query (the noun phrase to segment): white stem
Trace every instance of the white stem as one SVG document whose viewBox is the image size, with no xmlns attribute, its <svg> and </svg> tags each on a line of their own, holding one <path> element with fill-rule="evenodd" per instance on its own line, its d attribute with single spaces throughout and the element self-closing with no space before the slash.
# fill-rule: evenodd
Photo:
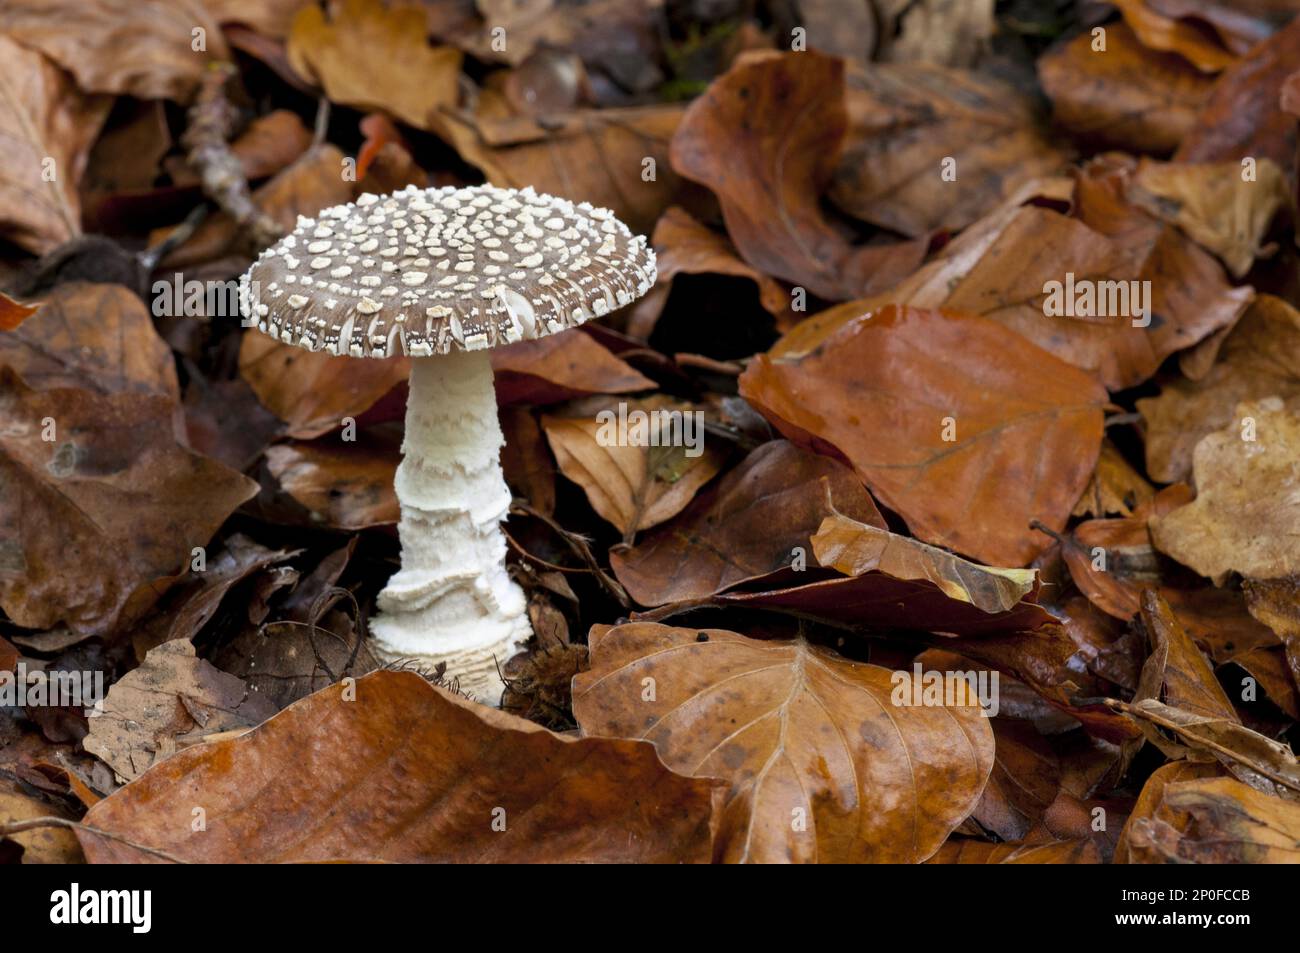
<svg viewBox="0 0 1300 953">
<path fill-rule="evenodd" d="M 523 592 L 508 576 L 505 566 L 506 542 L 500 526 L 512 499 L 500 469 L 499 454 L 504 441 L 499 423 L 488 350 L 413 359 L 402 460 L 395 482 L 401 513 L 398 529 L 402 548 L 401 567 L 378 597 L 379 615 L 370 622 L 374 646 L 385 659 L 415 659 L 428 668 L 446 662 L 448 679 L 458 679 L 460 688 L 485 704 L 498 705 L 504 686 L 497 671 L 531 635 Z"/>
</svg>

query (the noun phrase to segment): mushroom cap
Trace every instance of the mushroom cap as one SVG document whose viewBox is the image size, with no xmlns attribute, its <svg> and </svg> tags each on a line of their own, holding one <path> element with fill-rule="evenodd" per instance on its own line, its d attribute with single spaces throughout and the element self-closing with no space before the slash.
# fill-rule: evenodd
<svg viewBox="0 0 1300 953">
<path fill-rule="evenodd" d="M 644 294 L 656 280 L 655 257 L 643 236 L 636 236 L 608 210 L 538 192 L 481 186 L 422 189 L 412 186 L 383 197 L 365 193 L 354 203 L 327 208 L 315 219 L 300 217 L 293 232 L 263 252 L 240 281 L 240 306 L 262 331 L 291 345 L 356 357 L 421 356 L 490 348 L 561 331 L 616 310 Z"/>
</svg>

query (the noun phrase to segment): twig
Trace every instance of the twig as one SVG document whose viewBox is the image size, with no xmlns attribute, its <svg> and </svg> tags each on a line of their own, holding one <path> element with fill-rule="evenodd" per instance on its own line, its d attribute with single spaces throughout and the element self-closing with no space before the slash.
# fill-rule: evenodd
<svg viewBox="0 0 1300 953">
<path fill-rule="evenodd" d="M 0 837 L 32 830 L 54 827 L 83 832 L 121 843 L 134 849 L 177 864 L 190 864 L 190 861 L 163 850 L 138 843 L 115 833 L 59 817 L 46 816 L 0 825 Z"/>
<path fill-rule="evenodd" d="M 608 575 L 598 563 L 586 542 L 582 537 L 567 530 L 551 517 L 537 510 L 524 500 L 517 498 L 513 502 L 511 508 L 523 514 L 539 519 L 555 532 L 588 567 L 602 587 L 610 595 L 624 608 L 630 608 L 632 604 L 630 598 L 620 584 Z"/>
</svg>

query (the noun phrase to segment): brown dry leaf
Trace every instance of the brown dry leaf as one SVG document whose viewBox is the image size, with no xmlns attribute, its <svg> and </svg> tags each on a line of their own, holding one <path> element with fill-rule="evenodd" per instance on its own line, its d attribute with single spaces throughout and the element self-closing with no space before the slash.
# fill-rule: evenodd
<svg viewBox="0 0 1300 953">
<path fill-rule="evenodd" d="M 395 474 L 401 458 L 399 442 L 364 433 L 352 442 L 328 438 L 309 443 L 298 442 L 276 445 L 266 450 L 267 467 L 284 491 L 309 511 L 313 525 L 337 529 L 354 530 L 397 523 L 400 513 L 394 487 Z"/>
<path fill-rule="evenodd" d="M 1133 179 L 1129 194 L 1134 203 L 1158 218 L 1178 226 L 1191 238 L 1218 256 L 1235 278 L 1240 279 L 1249 271 L 1256 258 L 1266 255 L 1261 243 L 1277 211 L 1290 203 L 1289 188 L 1280 168 L 1268 158 L 1258 161 L 1252 180 L 1245 179 L 1242 164 L 1237 160 L 1200 164 L 1155 162 L 1143 158 Z"/>
<path fill-rule="evenodd" d="M 5 158 L 0 176 L 0 236 L 38 255 L 82 234 L 78 184 L 84 174 L 92 145 L 109 112 L 112 101 L 109 97 L 83 95 L 62 71 L 39 54 L 0 32 L 0 60 L 7 64 L 0 78 L 0 139 L 4 140 Z M 25 12 L 0 7 L 0 31 L 4 30 L 7 18 Z M 63 27 L 61 35 L 71 40 L 76 34 Z"/>
<path fill-rule="evenodd" d="M 1201 759 L 1214 757 L 1237 778 L 1256 790 L 1295 802 L 1300 802 L 1300 763 L 1289 747 L 1241 725 L 1237 720 L 1195 713 L 1161 703 L 1153 699 L 1147 699 L 1125 706 L 1125 710 L 1153 726 L 1164 729 L 1197 753 Z M 1161 739 L 1158 744 L 1168 755 L 1177 756 L 1178 748 Z M 1155 742 L 1160 737 L 1149 727 L 1147 735 Z"/>
<path fill-rule="evenodd" d="M 1300 573 L 1300 508 L 1293 502 L 1300 497 L 1300 471 L 1295 464 L 1300 455 L 1300 412 L 1286 410 L 1280 398 L 1270 397 L 1237 405 L 1236 420 L 1223 430 L 1208 435 L 1197 444 L 1192 463 L 1198 495 L 1193 502 L 1151 522 L 1152 541 L 1163 552 L 1219 584 L 1232 572 L 1259 579 L 1271 579 Z"/>
<path fill-rule="evenodd" d="M 1099 849 L 1092 840 L 1083 838 L 1059 841 L 1049 839 L 1028 841 L 1021 843 L 992 843 L 965 838 L 952 838 L 927 862 L 934 864 L 1096 864 L 1104 862 Z"/>
<path fill-rule="evenodd" d="M 886 43 L 884 58 L 896 62 L 930 64 L 961 67 L 971 66 L 986 52 L 995 29 L 994 0 L 922 0 L 909 5 L 898 21 L 899 35 Z"/>
<path fill-rule="evenodd" d="M 313 136 L 298 114 L 286 109 L 276 109 L 264 115 L 255 117 L 230 145 L 231 151 L 239 161 L 245 178 L 252 180 L 275 175 L 303 156 L 312 146 Z M 200 181 L 197 173 L 184 157 L 176 156 L 167 166 L 174 186 L 197 185 Z"/>
<path fill-rule="evenodd" d="M 16 331 L 23 322 L 38 310 L 39 304 L 26 304 L 18 301 L 1 292 L 0 293 L 0 331 L 7 332 Z M 0 347 L 3 347 L 8 338 L 0 338 Z"/>
<path fill-rule="evenodd" d="M 1054 174 L 1068 163 L 1068 155 L 1049 137 L 1039 121 L 1033 100 L 1007 83 L 981 74 L 908 63 L 897 65 L 850 66 L 847 75 L 848 138 L 828 195 L 841 209 L 865 221 L 915 238 L 939 229 L 960 230 L 999 206 L 1029 179 Z M 945 161 L 953 160 L 953 181 L 943 179 Z"/>
<path fill-rule="evenodd" d="M 331 686 L 298 702 L 246 735 L 182 751 L 90 810 L 86 824 L 198 862 L 388 861 L 393 862 L 708 862 L 716 781 L 675 776 L 659 761 L 651 745 L 633 741 L 560 737 L 525 720 L 458 698 L 410 672 L 374 672 L 347 686 Z M 95 863 L 149 860 L 123 843 L 79 832 L 88 859 Z M 207 832 L 200 837 L 190 834 L 191 813 L 198 796 L 206 812 Z"/>
<path fill-rule="evenodd" d="M 1124 831 L 1128 863 L 1299 863 L 1300 855 L 1300 805 L 1258 792 L 1231 777 L 1168 782 L 1160 792 L 1159 801 L 1147 816 L 1135 818 Z"/>
<path fill-rule="evenodd" d="M 1143 44 L 1151 49 L 1178 54 L 1204 72 L 1217 73 L 1237 62 L 1236 56 L 1201 29 L 1180 19 L 1163 15 L 1144 0 L 1112 0 L 1115 5 Z"/>
<path fill-rule="evenodd" d="M 1147 432 L 1146 453 L 1148 473 L 1162 483 L 1185 479 L 1191 476 L 1194 449 L 1204 437 L 1233 423 L 1235 406 L 1244 401 L 1254 401 L 1273 396 L 1283 397 L 1289 407 L 1300 410 L 1300 313 L 1283 299 L 1261 294 L 1225 337 L 1218 351 L 1218 358 L 1207 374 L 1197 381 L 1175 380 L 1168 382 L 1157 397 L 1140 399 L 1135 404 L 1143 417 Z"/>
<path fill-rule="evenodd" d="M 10 672 L 15 671 L 20 655 L 18 650 L 12 643 L 0 636 L 0 672 Z"/>
<path fill-rule="evenodd" d="M 828 504 L 852 518 L 883 527 L 884 522 L 866 491 L 850 469 L 830 457 L 804 451 L 785 440 L 763 443 L 715 485 L 705 489 L 680 516 L 629 549 L 612 549 L 609 561 L 619 581 L 639 604 L 649 606 L 700 598 L 771 574 L 790 565 L 800 547 L 806 563 L 811 538 L 830 511 Z"/>
<path fill-rule="evenodd" d="M 1151 645 L 1151 651 L 1143 667 L 1134 699 L 1139 702 L 1148 699 L 1161 700 L 1188 713 L 1240 724 L 1240 718 L 1218 682 L 1208 661 L 1193 642 L 1167 603 L 1153 590 L 1148 589 L 1142 593 L 1141 617 Z"/>
<path fill-rule="evenodd" d="M 804 641 L 759 641 L 721 629 L 699 630 L 635 623 L 610 628 L 596 627 L 590 635 L 591 669 L 574 679 L 574 713 L 585 734 L 649 739 L 669 766 L 696 776 L 723 777 L 732 783 L 715 846 L 715 857 L 728 862 L 921 862 L 931 855 L 976 805 L 992 768 L 993 734 L 978 707 L 895 705 L 894 673 L 883 667 L 853 662 Z"/>
<path fill-rule="evenodd" d="M 856 298 L 893 285 L 920 265 L 928 243 L 924 239 L 884 245 L 853 246 L 837 232 L 819 207 L 819 196 L 834 174 L 848 126 L 842 61 L 810 51 L 790 54 L 761 54 L 743 57 L 690 105 L 671 143 L 672 164 L 679 174 L 710 187 L 717 194 L 730 237 L 745 260 L 761 272 L 785 279 L 831 301 Z"/>
<path fill-rule="evenodd" d="M 782 315 L 790 309 L 790 295 L 779 282 L 752 268 L 741 259 L 729 239 L 700 223 L 681 207 L 672 206 L 663 213 L 655 227 L 652 241 L 657 253 L 657 287 L 665 295 L 674 277 L 679 274 L 717 274 L 750 279 L 756 285 L 761 305 L 772 315 Z"/>
<path fill-rule="evenodd" d="M 13 0 L 7 0 L 0 8 L 0 32 L 27 47 L 44 54 L 75 77 L 78 85 L 85 92 L 123 94 L 146 100 L 169 99 L 184 103 L 190 101 L 208 64 L 231 59 L 221 31 L 201 0 Z M 200 38 L 194 31 L 201 31 L 203 49 L 196 48 Z M 14 70 L 9 76 L 27 74 L 28 70 Z M 3 60 L 12 64 L 7 51 Z"/>
<path fill-rule="evenodd" d="M 64 282 L 49 292 L 36 314 L 13 333 L 0 336 L 0 362 L 16 370 L 33 389 L 84 388 L 103 394 L 120 393 L 154 394 L 179 403 L 180 391 L 171 350 L 155 329 L 148 309 L 134 293 L 122 285 Z"/>
<path fill-rule="evenodd" d="M 6 838 L 23 846 L 22 864 L 74 864 L 85 863 L 81 850 L 73 831 L 50 826 L 10 835 Z M 67 812 L 61 807 L 27 793 L 17 781 L 0 775 L 0 827 L 10 823 L 52 816 L 67 817 Z"/>
<path fill-rule="evenodd" d="M 521 403 L 537 405 L 554 403 L 595 394 L 621 394 L 654 389 L 655 383 L 615 356 L 580 329 L 574 329 L 496 349 L 490 355 L 494 372 L 498 403 L 502 405 Z"/>
<path fill-rule="evenodd" d="M 1281 168 L 1286 181 L 1293 182 L 1296 174 L 1297 126 L 1295 118 L 1281 107 L 1280 90 L 1300 59 L 1300 18 L 1295 18 L 1271 37 L 1252 48 L 1246 56 L 1222 74 L 1206 101 L 1195 126 L 1184 139 L 1174 157 L 1179 162 L 1199 163 L 1230 160 L 1240 163 L 1242 157 L 1269 158 Z"/>
<path fill-rule="evenodd" d="M 132 394 L 99 395 L 85 390 L 32 391 L 11 371 L 0 367 L 0 415 L 9 422 L 0 436 L 0 604 L 17 625 L 46 629 L 62 621 L 78 632 L 106 636 L 125 621 L 118 616 L 135 591 L 176 573 L 195 547 L 205 545 L 227 516 L 257 492 L 256 482 L 179 446 L 172 434 L 173 402 L 161 397 Z M 134 609 L 143 612 L 159 593 L 132 600 Z M 54 433 L 55 442 L 42 439 L 43 433 Z"/>
<path fill-rule="evenodd" d="M 1253 617 L 1270 628 L 1283 643 L 1290 672 L 1296 686 L 1300 686 L 1300 580 L 1296 576 L 1273 580 L 1246 580 L 1244 587 L 1248 609 Z"/>
<path fill-rule="evenodd" d="M 549 118 L 545 130 L 530 121 L 528 130 L 516 130 L 514 121 L 456 114 L 444 114 L 438 134 L 456 148 L 462 159 L 480 169 L 490 184 L 512 188 L 532 187 L 538 191 L 609 208 L 635 232 L 649 232 L 665 209 L 681 199 L 683 183 L 669 160 L 669 144 L 682 119 L 685 106 L 671 103 L 621 109 L 584 110 Z"/>
<path fill-rule="evenodd" d="M 1144 821 L 1149 821 L 1158 807 L 1169 784 L 1173 783 L 1224 776 L 1223 770 L 1218 764 L 1203 762 L 1175 761 L 1163 765 L 1156 769 L 1145 782 L 1121 833 L 1114 853 L 1113 862 L 1117 864 L 1132 863 L 1128 843 L 1130 831 Z"/>
<path fill-rule="evenodd" d="M 151 614 L 132 630 L 132 642 L 138 659 L 143 660 L 150 650 L 168 641 L 179 639 L 192 640 L 214 616 L 227 593 L 235 586 L 265 569 L 296 555 L 300 551 L 272 550 L 260 545 L 244 535 L 236 533 L 226 538 L 220 551 L 205 559 L 203 571 L 191 571 L 187 577 L 179 581 L 162 599 Z"/>
<path fill-rule="evenodd" d="M 298 10 L 314 0 L 202 0 L 216 21 L 222 24 L 235 23 L 247 25 L 260 34 L 280 40 L 289 34 L 294 16 Z"/>
<path fill-rule="evenodd" d="M 901 515 L 917 537 L 996 566 L 1023 566 L 1050 542 L 1025 531 L 1035 518 L 1054 529 L 1062 528 L 1094 469 L 1101 443 L 1104 391 L 1096 381 L 990 321 L 973 316 L 891 306 L 847 325 L 799 361 L 759 355 L 740 379 L 740 392 L 791 439 L 803 444 L 830 444 L 848 459 L 879 500 Z"/>
<path fill-rule="evenodd" d="M 304 7 L 295 15 L 286 46 L 289 60 L 296 72 L 322 86 L 329 100 L 365 111 L 382 110 L 418 129 L 436 131 L 435 113 L 443 107 L 454 107 L 458 99 L 458 83 L 462 54 L 452 47 L 431 47 L 426 38 L 424 13 L 417 7 L 396 5 L 388 8 L 379 0 L 341 0 L 328 20 L 324 11 L 315 4 Z"/>
<path fill-rule="evenodd" d="M 502 471 L 508 485 L 516 495 L 523 497 L 537 510 L 548 515 L 553 514 L 555 507 L 556 470 L 539 424 L 531 411 L 522 407 L 502 407 L 499 411 L 499 419 L 505 440 L 501 453 Z"/>
<path fill-rule="evenodd" d="M 280 709 L 346 677 L 358 677 L 376 669 L 376 662 L 350 619 L 339 612 L 325 612 L 313 623 L 306 624 L 285 620 L 247 629 L 222 649 L 215 661 L 223 670 L 237 676 Z"/>
<path fill-rule="evenodd" d="M 1106 50 L 1094 50 L 1092 34 L 1084 32 L 1039 58 L 1037 67 L 1040 81 L 1053 106 L 1054 121 L 1082 140 L 1114 148 L 1157 153 L 1170 153 L 1196 127 L 1197 115 L 1213 87 L 1213 80 L 1176 55 L 1160 53 L 1144 47 L 1126 24 L 1116 23 L 1106 25 Z"/>
<path fill-rule="evenodd" d="M 252 388 L 263 405 L 288 425 L 287 435 L 299 439 L 312 439 L 343 426 L 345 417 L 356 418 L 395 388 L 406 383 L 410 372 L 410 359 L 405 357 L 362 360 L 320 352 L 313 352 L 281 343 L 262 333 L 252 330 L 244 332 L 239 355 L 239 373 Z"/>
<path fill-rule="evenodd" d="M 1014 614 L 1015 623 L 1008 622 L 1007 628 L 1035 628 L 1053 619 L 1052 615 L 1032 604 L 1038 595 L 1039 585 L 1036 570 L 991 568 L 969 562 L 948 552 L 907 537 L 894 534 L 881 527 L 861 523 L 837 513 L 825 518 L 810 542 L 819 563 L 854 578 L 879 573 L 899 581 L 919 583 L 922 590 L 932 589 L 954 603 L 964 603 L 990 615 Z"/>
<path fill-rule="evenodd" d="M 251 692 L 245 683 L 196 657 L 194 645 L 187 639 L 170 640 L 151 650 L 141 665 L 116 681 L 89 721 L 90 733 L 84 740 L 85 749 L 108 764 L 122 781 L 131 781 L 181 748 L 200 742 L 204 736 L 256 725 L 275 714 L 276 708 L 269 700 Z"/>
<path fill-rule="evenodd" d="M 1149 502 L 1156 495 L 1156 490 L 1144 476 L 1131 466 L 1110 440 L 1106 439 L 1102 444 L 1096 470 L 1083 494 L 1075 506 L 1071 515 L 1100 517 L 1117 514 L 1128 517 L 1132 514 L 1133 508 Z"/>
<path fill-rule="evenodd" d="M 603 408 L 616 416 L 625 406 L 628 422 L 627 445 L 620 445 L 607 428 L 617 429 L 617 424 L 598 420 L 594 406 L 592 415 L 575 417 L 543 416 L 541 423 L 561 473 L 581 486 L 596 512 L 629 538 L 639 531 L 658 525 L 676 515 L 689 504 L 698 490 L 720 471 L 724 455 L 706 441 L 698 454 L 682 441 L 671 443 L 673 425 L 655 412 L 677 412 L 686 416 L 677 418 L 684 435 L 687 422 L 699 432 L 693 436 L 703 441 L 702 427 L 696 429 L 690 408 L 661 397 L 622 402 Z M 639 437 L 632 414 L 645 414 L 644 437 Z M 669 444 L 663 446 L 637 445 L 632 442 L 641 439 Z M 602 432 L 614 438 L 602 445 Z"/>
<path fill-rule="evenodd" d="M 991 722 L 996 742 L 995 762 L 988 783 L 972 817 L 984 830 L 992 832 L 1004 841 L 1018 841 L 1027 837 L 1059 794 L 1061 768 L 1058 757 L 1032 724 L 1008 718 L 994 718 Z"/>
</svg>

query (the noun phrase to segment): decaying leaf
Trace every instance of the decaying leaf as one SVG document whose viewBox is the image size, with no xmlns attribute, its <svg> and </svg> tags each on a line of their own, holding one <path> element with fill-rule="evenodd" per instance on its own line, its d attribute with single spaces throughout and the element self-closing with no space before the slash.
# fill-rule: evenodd
<svg viewBox="0 0 1300 953">
<path fill-rule="evenodd" d="M 411 862 L 571 861 L 708 862 L 716 781 L 679 777 L 663 766 L 650 743 L 559 736 L 522 719 L 459 698 L 409 672 L 375 672 L 347 686 L 331 686 L 303 699 L 247 734 L 181 751 L 91 809 L 86 824 L 197 862 L 374 861 Z M 89 860 L 96 863 L 154 860 L 126 845 L 82 830 L 77 833 Z M 201 837 L 190 833 L 196 796 L 203 801 L 207 828 Z"/>
<path fill-rule="evenodd" d="M 6 238 L 33 252 L 41 254 L 81 234 L 80 203 L 77 187 L 84 171 L 91 146 L 108 114 L 111 98 L 81 94 L 66 74 L 38 53 L 16 42 L 9 30 L 11 18 L 31 13 L 39 4 L 32 2 L 0 9 L 0 58 L 7 66 L 0 80 L 0 136 L 5 142 L 6 159 L 0 171 L 0 226 Z"/>
<path fill-rule="evenodd" d="M 1072 515 L 1102 517 L 1112 515 L 1131 516 L 1134 508 L 1150 501 L 1155 495 L 1156 491 L 1149 481 L 1130 464 L 1110 440 L 1104 439 L 1094 475 L 1074 508 Z"/>
<path fill-rule="evenodd" d="M 692 410 L 669 400 L 654 398 L 595 408 L 590 416 L 543 416 L 541 423 L 561 473 L 581 486 L 596 512 L 628 537 L 668 520 L 687 506 L 698 490 L 720 470 L 722 453 L 704 440 L 703 428 Z"/>
<path fill-rule="evenodd" d="M 650 606 L 698 598 L 758 579 L 788 566 L 803 554 L 803 564 L 809 565 L 810 540 L 832 507 L 852 518 L 878 526 L 885 525 L 874 504 L 851 470 L 832 458 L 805 451 L 786 441 L 772 441 L 759 447 L 714 486 L 705 489 L 680 516 L 639 542 L 634 548 L 613 550 L 610 559 L 616 576 L 638 603 Z"/>
<path fill-rule="evenodd" d="M 397 440 L 368 433 L 358 435 L 355 440 L 342 441 L 328 437 L 317 441 L 281 444 L 267 449 L 266 456 L 268 468 L 283 490 L 309 511 L 313 524 L 351 530 L 396 523 L 400 515 L 393 479 L 401 459 Z"/>
<path fill-rule="evenodd" d="M 1025 566 L 1045 545 L 1022 532 L 1032 519 L 1061 528 L 1091 475 L 1101 444 L 1103 389 L 1091 378 L 983 318 L 892 306 L 848 324 L 806 357 L 792 361 L 760 355 L 741 378 L 741 393 L 793 441 L 833 446 L 850 461 L 880 501 L 900 514 L 919 538 L 1001 566 Z"/>
<path fill-rule="evenodd" d="M 746 261 L 761 272 L 783 278 L 831 301 L 853 298 L 889 287 L 918 266 L 925 251 L 925 241 L 863 246 L 851 246 L 832 227 L 818 205 L 818 197 L 833 175 L 849 121 L 843 100 L 843 61 L 812 52 L 744 58 L 691 105 L 672 141 L 672 166 L 683 176 L 708 186 L 718 195 L 730 237 Z"/>
<path fill-rule="evenodd" d="M 1300 453 L 1300 413 L 1287 409 L 1279 397 L 1238 404 L 1235 421 L 1223 430 L 1208 435 L 1197 444 L 1192 464 L 1198 495 L 1193 502 L 1151 522 L 1152 540 L 1160 550 L 1219 584 L 1233 571 L 1252 578 L 1269 579 L 1300 573 L 1300 508 L 1293 503 L 1300 493 L 1300 473 L 1295 462 Z"/>
<path fill-rule="evenodd" d="M 715 848 L 718 859 L 735 862 L 921 862 L 931 855 L 978 801 L 992 766 L 994 737 L 978 707 L 898 705 L 894 674 L 882 667 L 852 662 L 804 641 L 759 641 L 721 629 L 699 630 L 635 623 L 594 629 L 590 637 L 591 669 L 574 680 L 574 712 L 585 734 L 650 739 L 667 765 L 694 776 L 727 778 L 730 785 Z"/>
<path fill-rule="evenodd" d="M 180 748 L 200 742 L 205 736 L 255 726 L 276 713 L 274 704 L 250 690 L 246 684 L 196 656 L 193 644 L 184 638 L 163 643 L 150 651 L 141 665 L 118 680 L 90 718 L 90 733 L 84 741 L 85 749 L 107 763 L 123 781 L 133 780 Z"/>
<path fill-rule="evenodd" d="M 106 635 L 118 629 L 120 613 L 135 592 L 177 572 L 191 557 L 192 547 L 205 545 L 224 519 L 257 491 L 256 482 L 181 447 L 172 434 L 173 403 L 163 397 L 134 394 L 99 395 L 86 390 L 33 391 L 11 370 L 0 368 L 0 417 L 7 422 L 0 435 L 0 604 L 15 623 L 43 629 L 62 621 L 81 633 Z M 147 609 L 157 594 L 132 601 L 135 611 Z"/>
</svg>

